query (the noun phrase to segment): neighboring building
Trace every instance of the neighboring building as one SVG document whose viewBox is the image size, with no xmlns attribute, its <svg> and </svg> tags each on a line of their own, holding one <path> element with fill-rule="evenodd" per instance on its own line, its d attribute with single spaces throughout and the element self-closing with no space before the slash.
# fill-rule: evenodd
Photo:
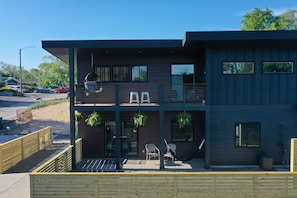
<svg viewBox="0 0 297 198">
<path fill-rule="evenodd" d="M 186 32 L 184 40 L 91 40 L 59 41 L 42 41 L 42 47 L 69 65 L 70 69 L 70 96 L 71 138 L 73 144 L 75 136 L 75 129 L 74 112 L 79 110 L 85 118 L 94 111 L 100 112 L 104 121 L 100 127 L 89 127 L 82 120 L 79 124 L 78 129 L 83 141 L 83 157 L 88 158 L 121 157 L 119 156 L 144 158 L 144 145 L 150 142 L 155 143 L 163 152 L 164 148 L 164 138 L 169 142 L 174 142 L 177 146 L 177 157 L 182 158 L 187 158 L 195 153 L 194 157 L 204 158 L 206 167 L 213 165 L 258 165 L 260 155 L 267 155 L 272 156 L 274 165 L 289 164 L 289 142 L 291 137 L 297 137 L 297 107 L 296 101 L 297 85 L 296 67 L 297 57 L 297 31 L 216 31 L 214 32 Z M 183 111 L 190 112 L 192 116 L 192 123 L 181 130 L 176 123 L 176 114 Z M 98 75 L 96 92 L 86 92 L 84 85 L 85 78 L 90 72 L 94 72 Z M 144 112 L 148 117 L 147 125 L 135 129 L 131 118 L 134 113 L 139 111 Z M 199 144 L 205 139 L 205 144 L 200 152 L 196 152 Z M 136 98 L 132 91 L 138 93 L 139 104 Z M 149 104 L 146 95 L 141 92 L 149 92 Z M 141 99 L 145 100 L 142 104 Z"/>
<path fill-rule="evenodd" d="M 7 78 L 3 80 L 3 81 L 5 85 L 5 86 L 12 85 L 19 85 L 20 83 L 20 81 L 14 77 L 7 77 Z"/>
</svg>

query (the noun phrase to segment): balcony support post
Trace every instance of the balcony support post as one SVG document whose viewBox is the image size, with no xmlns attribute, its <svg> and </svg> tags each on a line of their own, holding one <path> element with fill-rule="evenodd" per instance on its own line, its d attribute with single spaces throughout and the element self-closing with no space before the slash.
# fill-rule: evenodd
<svg viewBox="0 0 297 198">
<path fill-rule="evenodd" d="M 69 66 L 70 88 L 69 92 L 70 96 L 70 142 L 72 146 L 72 170 L 76 169 L 76 146 L 75 142 L 76 142 L 75 136 L 76 130 L 75 125 L 75 121 L 74 102 L 74 62 L 75 61 L 74 54 L 74 50 L 73 48 L 69 48 Z"/>
<path fill-rule="evenodd" d="M 120 90 L 119 85 L 116 85 L 115 88 L 115 105 L 116 107 L 115 112 L 116 130 L 116 169 L 118 170 L 122 168 L 121 163 L 121 145 L 120 136 L 121 132 L 120 121 Z"/>
<path fill-rule="evenodd" d="M 163 85 L 160 85 L 159 88 L 159 101 L 160 105 L 159 114 L 159 127 L 160 125 L 159 132 L 160 150 L 160 169 L 164 169 L 164 147 L 165 149 L 164 140 L 164 89 Z"/>
</svg>

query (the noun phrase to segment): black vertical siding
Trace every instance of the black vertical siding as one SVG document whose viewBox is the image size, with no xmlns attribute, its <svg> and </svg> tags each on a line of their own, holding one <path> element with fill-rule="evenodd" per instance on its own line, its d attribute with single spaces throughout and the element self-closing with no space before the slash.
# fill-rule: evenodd
<svg viewBox="0 0 297 198">
<path fill-rule="evenodd" d="M 296 106 L 277 106 L 273 105 L 265 106 L 230 105 L 212 106 L 210 114 L 210 151 L 211 165 L 259 165 L 259 159 L 261 155 L 266 154 L 272 156 L 274 164 L 279 165 L 283 163 L 283 149 L 289 151 L 290 147 L 289 141 L 291 137 L 296 137 L 297 119 Z M 235 128 L 234 126 L 235 122 L 261 122 L 260 141 L 260 148 L 241 148 L 235 147 Z M 285 158 L 285 164 L 288 165 L 289 159 L 288 152 Z"/>
<path fill-rule="evenodd" d="M 211 67 L 208 71 L 212 73 L 209 76 L 210 93 L 209 132 L 210 130 L 209 145 L 210 165 L 258 165 L 260 156 L 264 154 L 272 155 L 274 164 L 282 164 L 284 159 L 283 154 L 284 149 L 289 150 L 289 139 L 297 135 L 296 130 L 297 126 L 296 91 L 296 76 L 297 50 L 284 48 L 224 48 L 213 48 L 208 51 L 209 61 L 207 65 Z M 235 129 L 234 124 L 237 122 L 261 122 L 261 146 L 258 148 L 235 148 Z M 231 75 L 222 75 L 222 63 L 225 61 L 253 61 L 255 64 L 255 70 L 254 74 Z M 294 73 L 290 74 L 262 74 L 262 61 L 294 61 Z M 288 166 L 288 153 L 285 158 L 286 163 Z"/>
<path fill-rule="evenodd" d="M 295 61 L 294 70 L 296 70 L 297 54 L 296 49 L 274 48 L 265 48 L 261 49 L 247 48 L 242 49 L 240 48 L 216 48 L 211 50 L 211 58 L 210 62 L 211 70 L 211 88 L 210 90 L 212 94 L 211 100 L 211 104 L 216 105 L 222 104 L 223 105 L 229 105 L 234 104 L 238 105 L 251 104 L 260 104 L 264 105 L 275 104 L 296 104 L 296 72 L 289 74 L 262 74 L 262 61 Z M 245 74 L 223 75 L 222 72 L 222 65 L 224 61 L 251 61 L 255 63 L 255 70 L 254 74 Z"/>
</svg>

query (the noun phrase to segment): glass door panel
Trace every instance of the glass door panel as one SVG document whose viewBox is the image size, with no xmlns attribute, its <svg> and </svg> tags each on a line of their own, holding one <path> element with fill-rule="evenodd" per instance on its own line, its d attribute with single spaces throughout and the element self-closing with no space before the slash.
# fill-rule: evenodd
<svg viewBox="0 0 297 198">
<path fill-rule="evenodd" d="M 138 145 L 137 140 L 137 130 L 135 130 L 133 125 L 134 124 L 129 121 L 122 121 L 121 124 L 121 137 L 120 135 L 121 141 L 121 156 L 124 157 L 133 156 L 137 156 L 137 149 Z M 116 143 L 116 130 L 115 121 L 109 121 L 105 122 L 105 156 L 108 157 L 115 157 Z"/>
</svg>

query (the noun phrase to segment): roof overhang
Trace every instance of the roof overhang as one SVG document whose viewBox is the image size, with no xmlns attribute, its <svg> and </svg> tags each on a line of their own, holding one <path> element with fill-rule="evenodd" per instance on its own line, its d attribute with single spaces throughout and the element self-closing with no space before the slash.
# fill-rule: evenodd
<svg viewBox="0 0 297 198">
<path fill-rule="evenodd" d="M 132 56 L 137 54 L 154 55 L 183 54 L 188 54 L 195 53 L 193 49 L 203 49 L 207 47 L 273 47 L 277 46 L 286 47 L 297 47 L 297 31 L 289 30 L 284 30 L 282 31 L 216 31 L 194 32 L 186 32 L 184 40 L 107 40 L 77 40 L 55 41 L 42 41 L 42 47 L 50 53 L 67 63 L 69 62 L 69 49 L 74 49 L 76 54 L 91 53 L 96 53 L 96 55 L 119 55 Z"/>
<path fill-rule="evenodd" d="M 42 48 L 46 50 L 63 61 L 68 63 L 69 49 L 72 48 L 78 53 L 89 53 L 93 52 L 99 54 L 127 55 L 132 55 L 139 54 L 145 52 L 148 54 L 155 54 L 170 53 L 177 50 L 177 51 L 182 49 L 182 40 L 70 40 L 68 41 L 42 41 Z"/>
<path fill-rule="evenodd" d="M 222 46 L 228 47 L 229 46 L 244 46 L 242 47 L 252 46 L 254 47 L 261 46 L 265 47 L 276 46 L 279 44 L 289 46 L 296 46 L 297 42 L 297 31 L 289 30 L 279 30 L 277 31 L 222 31 L 200 32 L 187 32 L 183 41 L 183 47 L 195 47 L 199 46 L 203 47 Z"/>
</svg>

